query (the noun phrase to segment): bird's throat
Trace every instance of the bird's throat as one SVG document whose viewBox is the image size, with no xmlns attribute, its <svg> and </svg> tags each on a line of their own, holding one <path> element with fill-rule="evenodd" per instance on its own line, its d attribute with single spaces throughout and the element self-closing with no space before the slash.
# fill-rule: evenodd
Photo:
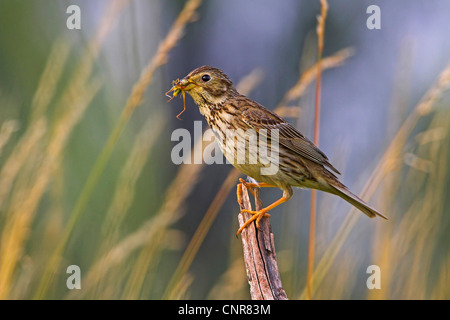
<svg viewBox="0 0 450 320">
<path fill-rule="evenodd" d="M 226 95 L 215 96 L 210 94 L 204 90 L 199 91 L 195 90 L 187 91 L 191 96 L 199 108 L 201 114 L 208 118 L 212 110 L 216 110 L 221 108 L 227 99 Z"/>
</svg>

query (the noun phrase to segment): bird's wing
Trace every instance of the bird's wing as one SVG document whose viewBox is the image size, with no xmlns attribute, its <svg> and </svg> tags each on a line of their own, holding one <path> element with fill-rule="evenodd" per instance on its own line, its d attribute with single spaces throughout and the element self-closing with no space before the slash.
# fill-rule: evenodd
<svg viewBox="0 0 450 320">
<path fill-rule="evenodd" d="M 279 143 L 293 151 L 300 156 L 308 159 L 329 168 L 340 175 L 340 172 L 331 165 L 326 155 L 309 140 L 300 133 L 297 129 L 274 113 L 266 109 L 259 105 L 255 106 L 250 106 L 244 109 L 242 113 L 244 122 L 259 133 L 270 137 L 271 129 L 278 129 L 279 135 Z M 260 132 L 260 129 L 266 129 L 266 132 Z"/>
</svg>

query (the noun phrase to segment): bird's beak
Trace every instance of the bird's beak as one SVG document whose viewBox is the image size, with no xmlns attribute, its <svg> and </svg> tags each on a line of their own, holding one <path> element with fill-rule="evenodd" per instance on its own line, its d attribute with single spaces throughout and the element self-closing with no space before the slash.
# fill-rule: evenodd
<svg viewBox="0 0 450 320">
<path fill-rule="evenodd" d="M 177 86 L 177 88 L 183 91 L 188 91 L 195 87 L 196 85 L 194 81 L 193 81 L 189 78 L 184 78 L 182 79 L 181 79 Z"/>
</svg>

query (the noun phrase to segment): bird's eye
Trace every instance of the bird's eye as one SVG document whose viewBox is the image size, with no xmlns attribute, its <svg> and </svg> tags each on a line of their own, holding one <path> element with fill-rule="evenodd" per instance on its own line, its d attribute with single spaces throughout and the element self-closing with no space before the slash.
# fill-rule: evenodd
<svg viewBox="0 0 450 320">
<path fill-rule="evenodd" d="M 206 74 L 205 73 L 202 77 L 202 80 L 205 82 L 209 81 L 211 79 L 210 75 Z"/>
</svg>

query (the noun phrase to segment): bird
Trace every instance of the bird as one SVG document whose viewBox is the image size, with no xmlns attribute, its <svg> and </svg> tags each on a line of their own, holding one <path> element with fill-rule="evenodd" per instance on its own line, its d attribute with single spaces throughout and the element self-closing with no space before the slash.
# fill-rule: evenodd
<svg viewBox="0 0 450 320">
<path fill-rule="evenodd" d="M 345 200 L 371 218 L 378 216 L 387 220 L 385 216 L 349 190 L 337 177 L 340 173 L 330 162 L 327 156 L 319 148 L 292 125 L 272 111 L 242 94 L 238 93 L 229 77 L 220 69 L 210 66 L 201 66 L 192 71 L 183 78 L 173 81 L 172 87 L 165 95 L 171 98 L 183 93 L 184 109 L 177 117 L 185 110 L 185 92 L 191 96 L 210 127 L 213 131 L 221 150 L 229 162 L 244 174 L 257 181 L 252 183 L 239 179 L 247 188 L 264 187 L 280 188 L 283 192 L 282 197 L 268 206 L 256 211 L 242 209 L 252 215 L 238 230 L 237 235 L 253 222 L 259 227 L 259 221 L 264 217 L 270 217 L 269 211 L 293 197 L 293 187 L 315 189 L 336 195 Z M 273 163 L 268 156 L 255 156 L 254 145 L 258 147 L 271 146 L 270 151 L 278 151 L 277 168 L 270 173 L 268 170 Z M 237 136 L 242 137 L 242 132 L 252 132 L 256 135 L 256 139 L 248 139 L 246 143 L 229 143 L 236 136 L 236 132 L 240 132 Z M 277 142 L 273 149 L 271 144 Z M 173 96 L 168 95 L 173 91 Z M 266 139 L 266 144 L 262 143 Z"/>
</svg>

